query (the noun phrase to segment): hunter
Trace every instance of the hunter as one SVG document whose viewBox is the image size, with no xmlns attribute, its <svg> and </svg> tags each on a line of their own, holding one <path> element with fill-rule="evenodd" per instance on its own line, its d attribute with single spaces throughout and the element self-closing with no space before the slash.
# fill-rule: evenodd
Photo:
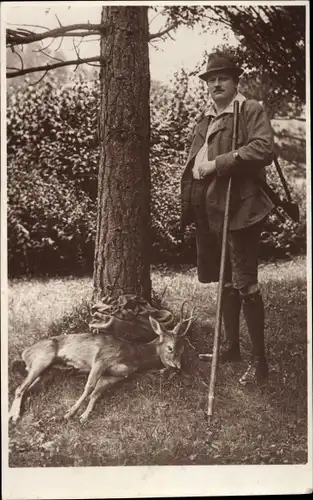
<svg viewBox="0 0 313 500">
<path fill-rule="evenodd" d="M 198 280 L 203 283 L 217 282 L 219 278 L 222 228 L 225 208 L 225 199 L 229 176 L 232 176 L 232 189 L 230 206 L 229 231 L 223 300 L 223 320 L 228 346 L 220 355 L 221 362 L 235 362 L 241 360 L 239 327 L 239 316 L 242 308 L 252 346 L 251 360 L 247 369 L 240 379 L 241 384 L 261 384 L 268 381 L 268 371 L 264 335 L 264 305 L 258 281 L 258 261 L 260 237 L 265 220 L 274 207 L 272 202 L 261 188 L 257 178 L 265 178 L 265 167 L 273 161 L 274 148 L 272 127 L 264 109 L 256 100 L 246 99 L 238 90 L 239 78 L 243 71 L 233 60 L 222 53 L 215 52 L 209 56 L 206 71 L 198 76 L 207 83 L 209 98 L 208 106 L 198 121 L 193 131 L 191 146 L 181 182 L 182 220 L 182 228 L 195 221 L 196 233 Z M 239 115 L 238 146 L 235 151 L 231 151 L 233 126 L 233 104 L 236 99 L 239 103 Z"/>
</svg>

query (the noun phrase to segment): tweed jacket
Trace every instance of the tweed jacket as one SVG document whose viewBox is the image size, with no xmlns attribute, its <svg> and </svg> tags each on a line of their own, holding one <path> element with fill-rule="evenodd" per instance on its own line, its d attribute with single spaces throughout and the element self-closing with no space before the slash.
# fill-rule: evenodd
<svg viewBox="0 0 313 500">
<path fill-rule="evenodd" d="M 248 227 L 263 219 L 273 208 L 273 204 L 260 187 L 256 176 L 265 176 L 264 167 L 271 164 L 274 150 L 273 133 L 270 122 L 263 108 L 257 101 L 246 99 L 239 93 L 238 98 L 240 105 L 237 150 L 239 156 L 235 157 L 232 151 L 233 113 L 228 111 L 219 116 L 211 126 L 207 140 L 207 160 L 216 160 L 216 172 L 200 181 L 207 184 L 205 208 L 211 230 L 220 232 L 222 227 L 228 181 L 230 174 L 233 178 L 230 211 L 230 231 Z M 203 114 L 194 129 L 191 146 L 185 168 L 181 180 L 181 230 L 194 221 L 191 203 L 191 194 L 193 182 L 192 168 L 197 154 L 203 145 L 207 135 L 208 125 L 213 118 Z"/>
</svg>

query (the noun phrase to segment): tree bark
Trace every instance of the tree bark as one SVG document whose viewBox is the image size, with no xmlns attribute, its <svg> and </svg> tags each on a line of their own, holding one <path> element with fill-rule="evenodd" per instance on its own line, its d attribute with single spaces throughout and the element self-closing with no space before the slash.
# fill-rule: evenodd
<svg viewBox="0 0 313 500">
<path fill-rule="evenodd" d="M 106 294 L 115 297 L 123 293 L 131 293 L 150 299 L 151 291 L 150 268 L 150 180 L 149 160 L 150 116 L 149 100 L 150 82 L 148 44 L 148 26 L 147 7 L 110 7 L 103 7 L 101 23 L 105 24 L 105 36 L 101 36 L 101 56 L 104 60 L 100 73 L 101 102 L 100 117 L 100 159 L 98 185 L 98 199 L 97 228 L 94 267 L 94 288 L 93 299 L 97 300 Z"/>
</svg>

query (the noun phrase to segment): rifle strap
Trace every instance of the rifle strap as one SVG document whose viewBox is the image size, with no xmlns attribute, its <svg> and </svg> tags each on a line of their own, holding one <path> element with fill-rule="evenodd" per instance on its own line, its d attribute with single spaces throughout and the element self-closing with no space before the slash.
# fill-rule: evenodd
<svg viewBox="0 0 313 500">
<path fill-rule="evenodd" d="M 274 152 L 274 163 L 279 176 L 285 192 L 288 202 L 292 202 L 291 196 L 286 180 L 284 176 L 280 165 L 278 161 L 277 155 Z"/>
</svg>

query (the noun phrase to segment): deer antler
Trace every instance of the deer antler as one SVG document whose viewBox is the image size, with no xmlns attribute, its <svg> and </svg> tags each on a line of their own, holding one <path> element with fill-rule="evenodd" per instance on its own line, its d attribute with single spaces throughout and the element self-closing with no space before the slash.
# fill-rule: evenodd
<svg viewBox="0 0 313 500">
<path fill-rule="evenodd" d="M 173 332 L 174 335 L 185 336 L 188 331 L 191 325 L 197 318 L 197 316 L 194 316 L 194 312 L 197 306 L 193 306 L 191 314 L 188 318 L 183 319 L 184 305 L 186 304 L 187 300 L 186 298 L 181 305 L 180 314 L 180 319 L 178 324 L 174 327 Z M 188 324 L 183 332 L 181 332 L 181 326 L 186 323 Z"/>
<path fill-rule="evenodd" d="M 188 301 L 188 299 L 186 299 L 182 302 L 180 310 L 180 320 L 178 321 L 182 322 L 184 318 L 184 307 L 185 305 Z"/>
</svg>

